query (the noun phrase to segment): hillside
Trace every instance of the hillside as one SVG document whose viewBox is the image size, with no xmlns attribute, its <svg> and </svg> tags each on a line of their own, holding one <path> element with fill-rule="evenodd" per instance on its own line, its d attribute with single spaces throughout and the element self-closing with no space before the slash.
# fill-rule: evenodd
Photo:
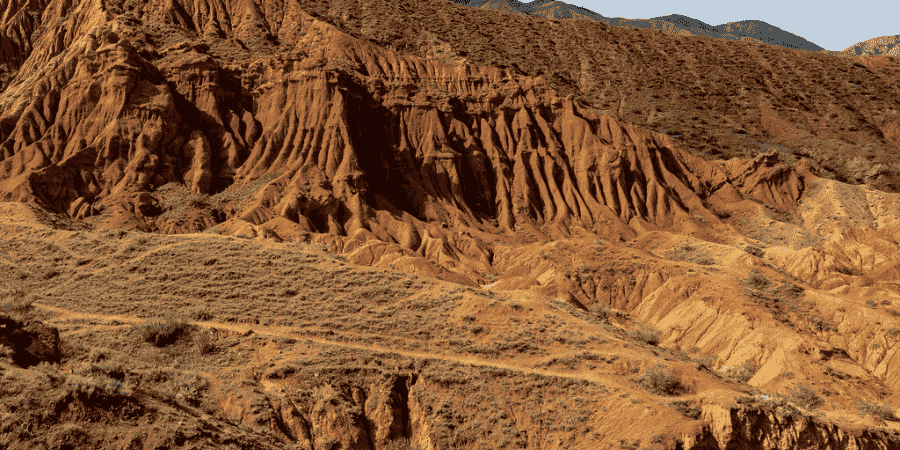
<svg viewBox="0 0 900 450">
<path fill-rule="evenodd" d="M 660 30 L 668 34 L 687 36 L 699 36 L 732 40 L 764 43 L 788 48 L 824 52 L 828 52 L 821 47 L 802 38 L 779 28 L 758 20 L 746 20 L 713 26 L 686 16 L 675 14 L 647 19 L 634 19 L 606 17 L 600 14 L 578 6 L 559 1 L 538 0 L 528 3 L 509 0 L 451 0 L 453 3 L 478 8 L 495 10 L 517 14 L 521 13 L 543 18 L 560 20 L 569 19 L 580 19 L 597 21 L 616 26 Z M 840 56 L 860 56 L 845 54 L 839 52 L 828 53 Z"/>
<path fill-rule="evenodd" d="M 860 42 L 840 52 L 843 56 L 857 57 L 855 56 L 873 56 L 878 55 L 895 57 L 900 56 L 900 35 L 883 36 Z"/>
<path fill-rule="evenodd" d="M 900 161 L 900 61 L 890 56 L 847 58 L 755 42 L 672 34 L 584 20 L 562 20 L 433 0 L 348 0 L 111 2 L 55 0 L 2 0 L 0 81 L 0 278 L 1 366 L 0 446 L 12 448 L 236 448 L 449 449 L 453 448 L 882 449 L 900 445 L 900 358 Z"/>
</svg>

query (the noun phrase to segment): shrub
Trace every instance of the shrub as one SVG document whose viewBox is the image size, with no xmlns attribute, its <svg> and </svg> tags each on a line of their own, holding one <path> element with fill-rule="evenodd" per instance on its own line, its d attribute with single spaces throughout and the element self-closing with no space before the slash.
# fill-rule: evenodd
<svg viewBox="0 0 900 450">
<path fill-rule="evenodd" d="M 714 371 L 714 365 L 717 359 L 714 355 L 704 355 L 693 358 L 692 360 L 696 365 L 698 369 L 705 369 L 710 371 Z"/>
<path fill-rule="evenodd" d="M 771 285 L 771 281 L 761 272 L 758 269 L 754 268 L 749 271 L 748 276 L 744 281 L 745 285 L 753 289 L 759 290 L 763 290 L 768 289 Z"/>
<path fill-rule="evenodd" d="M 685 387 L 676 376 L 669 371 L 666 367 L 660 364 L 654 367 L 647 367 L 643 376 L 636 381 L 645 389 L 652 394 L 670 396 L 679 395 L 687 391 Z"/>
<path fill-rule="evenodd" d="M 728 377 L 741 383 L 747 383 L 755 374 L 759 370 L 759 365 L 748 360 L 737 366 L 731 368 L 728 372 Z"/>
<path fill-rule="evenodd" d="M 836 331 L 837 329 L 830 323 L 816 316 L 812 316 L 808 318 L 812 325 L 811 329 L 815 332 L 826 331 Z"/>
<path fill-rule="evenodd" d="M 692 262 L 702 265 L 714 265 L 716 261 L 708 257 L 703 256 L 692 259 Z"/>
<path fill-rule="evenodd" d="M 789 391 L 789 396 L 792 402 L 805 409 L 815 409 L 822 405 L 824 401 L 814 390 L 803 384 L 798 384 Z"/>
<path fill-rule="evenodd" d="M 13 315 L 18 315 L 23 314 L 31 310 L 36 299 L 36 296 L 32 294 L 25 294 L 17 289 L 14 289 L 5 291 L 0 298 L 0 314 Z"/>
<path fill-rule="evenodd" d="M 187 323 L 183 320 L 171 317 L 160 319 L 151 319 L 142 324 L 133 325 L 134 328 L 138 330 L 144 340 L 155 345 L 157 347 L 162 347 L 175 342 L 178 338 L 187 328 Z"/>
<path fill-rule="evenodd" d="M 852 377 L 850 375 L 841 371 L 834 369 L 829 366 L 825 366 L 824 371 L 825 373 L 829 375 L 843 380 L 849 379 Z"/>
<path fill-rule="evenodd" d="M 695 420 L 699 419 L 701 415 L 702 411 L 696 404 L 694 401 L 686 400 L 679 401 L 673 401 L 668 405 L 677 411 L 685 417 Z"/>
<path fill-rule="evenodd" d="M 209 330 L 199 328 L 194 329 L 192 333 L 193 342 L 201 354 L 209 354 L 216 351 L 215 338 Z"/>
<path fill-rule="evenodd" d="M 223 231 L 222 227 L 218 225 L 214 225 L 204 230 L 203 233 L 214 234 L 222 235 Z"/>
<path fill-rule="evenodd" d="M 721 219 L 726 219 L 731 217 L 733 213 L 729 210 L 725 209 L 713 208 L 712 207 L 711 212 Z"/>
<path fill-rule="evenodd" d="M 629 335 L 634 339 L 641 342 L 652 345 L 658 345 L 660 338 L 660 331 L 648 325 L 642 325 L 641 327 L 630 331 Z"/>
<path fill-rule="evenodd" d="M 664 434 L 659 433 L 652 435 L 650 443 L 655 444 L 665 444 L 667 441 L 668 436 Z"/>
<path fill-rule="evenodd" d="M 201 308 L 196 308 L 190 311 L 190 315 L 191 319 L 199 321 L 206 321 L 210 320 L 214 318 L 214 316 L 211 310 L 205 307 Z"/>
<path fill-rule="evenodd" d="M 748 245 L 743 248 L 743 252 L 744 251 L 750 254 L 759 258 L 763 258 L 765 256 L 765 252 L 761 249 L 757 247 Z"/>
<path fill-rule="evenodd" d="M 395 438 L 387 443 L 386 450 L 410 450 L 412 447 L 408 438 Z"/>
<path fill-rule="evenodd" d="M 882 420 L 889 421 L 900 421 L 895 415 L 891 407 L 888 403 L 884 403 L 880 404 L 863 400 L 860 400 L 856 406 L 860 413 L 864 415 L 871 415 Z"/>
<path fill-rule="evenodd" d="M 100 374 L 94 374 L 89 377 L 76 374 L 69 374 L 66 378 L 69 389 L 72 395 L 83 400 L 106 400 L 129 396 L 133 395 L 133 389 L 128 385 L 123 385 L 122 381 Z"/>
<path fill-rule="evenodd" d="M 626 318 L 627 314 L 621 311 L 615 310 L 608 306 L 600 303 L 595 303 L 589 308 L 589 312 L 595 315 L 600 321 L 604 322 L 608 322 L 608 319 L 612 317 L 622 318 Z"/>
<path fill-rule="evenodd" d="M 801 296 L 805 290 L 803 287 L 796 285 L 792 283 L 782 283 L 778 290 L 778 293 L 784 296 L 796 299 Z"/>
</svg>

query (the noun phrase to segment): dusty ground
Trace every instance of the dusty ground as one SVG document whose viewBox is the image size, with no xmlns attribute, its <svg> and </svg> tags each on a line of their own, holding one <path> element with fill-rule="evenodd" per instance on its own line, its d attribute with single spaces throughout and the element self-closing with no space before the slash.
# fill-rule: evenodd
<svg viewBox="0 0 900 450">
<path fill-rule="evenodd" d="M 8 304 L 34 301 L 29 309 L 8 308 L 14 318 L 38 320 L 60 330 L 60 359 L 25 368 L 4 362 L 4 444 L 12 448 L 48 447 L 161 448 L 166 446 L 258 448 L 327 447 L 330 442 L 356 448 L 409 445 L 425 448 L 497 448 L 509 446 L 576 448 L 637 443 L 653 448 L 687 444 L 690 449 L 740 439 L 717 427 L 742 426 L 743 414 L 759 410 L 752 423 L 769 438 L 788 442 L 798 419 L 833 439 L 857 437 L 864 446 L 891 440 L 900 423 L 859 414 L 857 400 L 864 397 L 876 403 L 896 397 L 888 382 L 896 374 L 889 355 L 878 359 L 871 343 L 828 346 L 827 342 L 851 335 L 849 327 L 868 327 L 868 340 L 885 342 L 892 355 L 896 334 L 876 332 L 895 322 L 892 300 L 869 307 L 848 289 L 819 290 L 734 247 L 657 233 L 624 243 L 556 241 L 541 248 L 511 247 L 501 260 L 522 261 L 529 252 L 547 255 L 530 273 L 575 270 L 570 301 L 547 297 L 538 290 L 503 290 L 527 272 L 498 261 L 499 280 L 485 290 L 351 263 L 315 244 L 203 234 L 169 236 L 131 232 L 67 230 L 76 226 L 29 205 L 4 203 L 2 209 L 3 283 L 19 292 L 7 296 Z M 609 297 L 615 309 L 579 309 L 587 287 L 612 272 L 610 284 L 635 285 L 642 296 Z M 769 297 L 763 289 L 748 297 L 742 281 L 755 266 L 769 279 L 804 285 L 798 297 Z M 163 317 L 180 317 L 182 334 L 158 347 L 144 339 L 140 327 Z M 662 364 L 680 385 L 647 388 L 639 380 Z M 800 406 L 789 390 L 799 383 L 811 387 L 824 401 L 817 406 Z M 638 330 L 649 324 L 662 331 L 659 344 Z M 725 423 L 719 411 L 724 407 L 739 412 Z M 772 422 L 768 431 L 757 422 L 768 416 Z M 786 395 L 780 407 L 774 392 Z"/>
<path fill-rule="evenodd" d="M 890 449 L 898 446 L 900 391 L 900 172 L 899 63 L 892 57 L 843 58 L 755 43 L 672 35 L 584 21 L 550 20 L 468 8 L 440 0 L 219 1 L 123 2 L 1 0 L 3 48 L 0 58 L 0 302 L 0 448 L 62 448 L 543 449 Z"/>
</svg>

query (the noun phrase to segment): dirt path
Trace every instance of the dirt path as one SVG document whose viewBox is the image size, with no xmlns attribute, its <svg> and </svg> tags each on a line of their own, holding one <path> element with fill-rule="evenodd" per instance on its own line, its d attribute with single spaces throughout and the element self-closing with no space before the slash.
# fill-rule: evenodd
<svg viewBox="0 0 900 450">
<path fill-rule="evenodd" d="M 350 348 L 360 350 L 394 354 L 421 359 L 433 359 L 475 366 L 488 367 L 532 374 L 581 380 L 597 383 L 612 382 L 621 376 L 614 374 L 580 373 L 538 369 L 517 364 L 513 361 L 500 361 L 471 356 L 462 356 L 449 354 L 399 349 L 385 346 L 331 340 L 306 336 L 289 327 L 281 327 L 257 325 L 241 325 L 207 321 L 191 321 L 190 324 L 208 328 L 226 330 L 245 335 L 252 333 L 261 336 L 300 339 L 323 345 Z M 127 316 L 86 313 L 50 306 L 34 302 L 34 307 L 62 314 L 54 321 L 62 321 L 68 319 L 90 319 L 108 323 L 143 323 L 145 319 Z"/>
</svg>

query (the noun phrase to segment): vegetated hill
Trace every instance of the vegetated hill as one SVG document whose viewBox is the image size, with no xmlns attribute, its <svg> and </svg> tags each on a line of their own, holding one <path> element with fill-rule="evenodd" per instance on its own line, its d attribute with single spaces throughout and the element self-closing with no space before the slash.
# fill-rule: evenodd
<svg viewBox="0 0 900 450">
<path fill-rule="evenodd" d="M 900 35 L 883 36 L 860 42 L 840 52 L 834 52 L 846 56 L 852 57 L 863 56 L 870 56 L 879 55 L 895 57 L 900 56 Z"/>
<path fill-rule="evenodd" d="M 450 0 L 454 3 L 475 7 L 513 12 L 519 12 L 550 19 L 582 19 L 598 21 L 616 26 L 661 30 L 667 34 L 700 36 L 733 40 L 759 42 L 788 48 L 822 52 L 823 48 L 800 37 L 759 20 L 749 20 L 734 22 L 713 26 L 699 20 L 677 14 L 646 19 L 632 19 L 607 17 L 584 8 L 558 1 L 539 0 L 529 3 L 507 0 L 480 0 L 476 1 L 462 0 Z"/>
<path fill-rule="evenodd" d="M 32 446 L 98 448 L 111 433 L 129 437 L 109 446 L 172 446 L 211 437 L 216 445 L 378 448 L 410 442 L 412 448 L 565 448 L 654 445 L 670 448 L 794 448 L 813 429 L 811 447 L 834 441 L 867 449 L 893 446 L 899 365 L 895 355 L 900 303 L 900 167 L 895 157 L 900 138 L 899 63 L 887 56 L 850 59 L 750 42 L 671 35 L 586 21 L 560 21 L 460 6 L 443 1 L 309 0 L 282 2 L 6 2 L 17 22 L 3 22 L 13 53 L 4 53 L 6 84 L 0 96 L 0 196 L 13 202 L 0 209 L 0 280 L 15 288 L 3 309 L 19 315 L 4 319 L 4 420 L 1 435 Z M 164 309 L 192 316 L 195 323 L 149 322 Z M 12 407 L 41 394 L 29 411 Z M 226 353 L 206 356 L 210 341 Z M 110 372 L 107 358 L 124 368 Z"/>
<path fill-rule="evenodd" d="M 798 36 L 759 20 L 746 20 L 711 26 L 700 21 L 681 15 L 671 15 L 654 18 L 670 22 L 698 36 L 719 37 L 736 40 L 750 40 L 783 47 L 821 52 L 823 48 Z"/>
</svg>

